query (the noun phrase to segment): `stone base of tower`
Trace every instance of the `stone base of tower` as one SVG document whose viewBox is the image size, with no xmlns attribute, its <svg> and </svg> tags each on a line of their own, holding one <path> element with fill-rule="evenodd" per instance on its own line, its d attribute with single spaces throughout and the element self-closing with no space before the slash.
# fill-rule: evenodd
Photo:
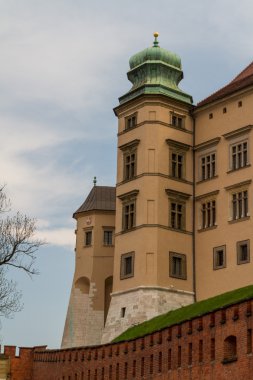
<svg viewBox="0 0 253 380">
<path fill-rule="evenodd" d="M 95 284 L 91 282 L 90 286 L 89 293 L 85 293 L 79 288 L 73 285 L 70 298 L 67 314 L 64 330 L 62 341 L 61 348 L 67 348 L 81 346 L 87 346 L 100 344 L 104 325 L 104 310 L 94 310 L 92 302 L 96 292 Z"/>
<path fill-rule="evenodd" d="M 142 286 L 140 287 L 121 292 L 113 293 L 112 296 L 109 310 L 102 338 L 102 343 L 108 343 L 127 329 L 146 320 L 150 319 L 160 314 L 185 306 L 194 302 L 194 293 L 190 292 L 160 287 L 148 287 Z"/>
</svg>

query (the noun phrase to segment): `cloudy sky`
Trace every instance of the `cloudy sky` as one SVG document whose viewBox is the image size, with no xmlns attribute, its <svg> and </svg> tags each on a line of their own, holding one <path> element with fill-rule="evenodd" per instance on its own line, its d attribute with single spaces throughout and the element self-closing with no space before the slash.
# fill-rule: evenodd
<svg viewBox="0 0 253 380">
<path fill-rule="evenodd" d="M 47 344 L 52 348 L 60 345 L 74 268 L 74 222 L 71 216 L 87 195 L 92 185 L 93 176 L 97 176 L 99 185 L 115 185 L 116 137 L 117 122 L 111 109 L 118 104 L 118 97 L 131 89 L 126 74 L 130 56 L 152 44 L 154 31 L 160 32 L 160 45 L 180 55 L 185 75 L 180 87 L 192 95 L 196 103 L 228 82 L 253 60 L 253 27 L 252 23 L 253 5 L 252 0 L 183 0 L 130 0 L 126 1 L 118 0 L 0 0 L 0 137 L 0 184 L 6 184 L 7 192 L 12 201 L 12 207 L 38 219 L 39 234 L 48 241 L 48 245 L 38 252 L 37 266 L 41 274 L 31 279 L 23 273 L 13 271 L 9 274 L 15 278 L 23 295 L 24 309 L 11 320 L 1 319 L 1 343 L 23 346 Z"/>
</svg>

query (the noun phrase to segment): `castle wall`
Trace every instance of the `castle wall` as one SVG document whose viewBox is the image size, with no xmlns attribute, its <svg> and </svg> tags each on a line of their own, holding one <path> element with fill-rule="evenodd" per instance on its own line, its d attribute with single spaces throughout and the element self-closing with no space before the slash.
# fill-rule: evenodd
<svg viewBox="0 0 253 380">
<path fill-rule="evenodd" d="M 4 346 L 4 352 L 0 356 L 0 363 L 8 361 L 8 365 L 1 366 L 2 370 L 0 374 L 0 379 L 7 380 L 33 380 L 33 370 L 34 350 L 38 353 L 42 350 L 46 350 L 46 346 L 34 347 L 33 348 L 23 347 L 19 348 L 19 355 L 16 355 L 16 346 Z"/>
<path fill-rule="evenodd" d="M 225 308 L 198 318 L 179 324 L 131 341 L 92 347 L 82 347 L 63 350 L 46 350 L 42 352 L 35 352 L 33 367 L 33 377 L 25 380 L 54 380 L 58 379 L 71 380 L 138 380 L 142 379 L 179 380 L 253 380 L 252 331 L 253 326 L 252 307 L 252 300 Z"/>
</svg>

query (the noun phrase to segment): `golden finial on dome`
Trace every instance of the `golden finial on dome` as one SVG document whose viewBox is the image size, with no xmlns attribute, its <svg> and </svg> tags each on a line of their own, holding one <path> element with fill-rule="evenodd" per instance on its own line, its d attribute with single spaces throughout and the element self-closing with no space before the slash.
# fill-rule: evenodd
<svg viewBox="0 0 253 380">
<path fill-rule="evenodd" d="M 153 43 L 153 47 L 159 47 L 159 43 L 157 39 L 159 35 L 159 33 L 158 32 L 154 32 L 153 35 L 155 38 L 154 42 Z"/>
</svg>

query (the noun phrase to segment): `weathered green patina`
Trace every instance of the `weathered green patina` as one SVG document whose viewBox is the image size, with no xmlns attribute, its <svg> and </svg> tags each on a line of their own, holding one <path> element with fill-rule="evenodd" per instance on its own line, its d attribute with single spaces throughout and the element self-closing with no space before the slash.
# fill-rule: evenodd
<svg viewBox="0 0 253 380">
<path fill-rule="evenodd" d="M 129 62 L 130 66 L 130 71 L 126 74 L 133 85 L 129 92 L 119 98 L 120 104 L 122 104 L 143 94 L 160 95 L 164 95 L 189 104 L 193 102 L 192 97 L 188 94 L 179 89 L 178 85 L 183 77 L 183 73 L 181 65 L 181 60 L 179 56 L 167 50 L 160 47 L 157 38 L 159 33 L 154 33 L 155 39 L 152 47 L 147 48 L 131 57 Z"/>
</svg>

